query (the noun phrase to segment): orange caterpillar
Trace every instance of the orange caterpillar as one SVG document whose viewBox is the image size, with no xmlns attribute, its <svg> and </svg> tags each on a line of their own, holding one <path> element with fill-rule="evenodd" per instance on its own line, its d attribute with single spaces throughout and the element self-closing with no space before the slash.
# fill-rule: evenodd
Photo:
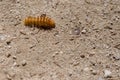
<svg viewBox="0 0 120 80">
<path fill-rule="evenodd" d="M 50 18 L 45 15 L 47 14 L 43 14 L 39 17 L 30 17 L 32 16 L 27 17 L 24 21 L 24 25 L 27 26 L 33 26 L 47 29 L 55 28 L 55 22 Z"/>
</svg>

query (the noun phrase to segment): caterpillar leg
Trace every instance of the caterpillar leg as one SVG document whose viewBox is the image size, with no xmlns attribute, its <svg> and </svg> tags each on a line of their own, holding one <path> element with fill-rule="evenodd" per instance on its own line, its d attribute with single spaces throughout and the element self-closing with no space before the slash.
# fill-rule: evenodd
<svg viewBox="0 0 120 80">
<path fill-rule="evenodd" d="M 40 18 L 41 17 L 46 17 L 46 14 L 41 14 Z"/>
</svg>

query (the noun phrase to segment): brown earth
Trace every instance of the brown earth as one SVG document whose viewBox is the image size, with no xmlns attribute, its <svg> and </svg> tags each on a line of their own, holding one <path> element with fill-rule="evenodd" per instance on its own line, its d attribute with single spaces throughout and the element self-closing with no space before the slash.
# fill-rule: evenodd
<svg viewBox="0 0 120 80">
<path fill-rule="evenodd" d="M 120 80 L 120 0 L 0 0 L 0 80 Z M 45 14 L 55 20 L 56 24 L 55 28 L 51 30 L 47 30 L 35 28 L 32 28 L 24 26 L 23 21 L 26 17 L 31 16 L 40 16 L 41 14 Z"/>
</svg>

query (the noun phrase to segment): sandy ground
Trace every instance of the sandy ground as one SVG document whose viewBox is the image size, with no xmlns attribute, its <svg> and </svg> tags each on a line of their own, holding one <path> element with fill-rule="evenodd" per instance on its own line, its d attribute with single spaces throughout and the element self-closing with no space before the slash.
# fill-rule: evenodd
<svg viewBox="0 0 120 80">
<path fill-rule="evenodd" d="M 120 0 L 0 0 L 0 80 L 120 80 Z M 51 30 L 47 30 L 35 28 L 32 28 L 24 26 L 23 21 L 26 17 L 31 16 L 40 16 L 41 14 L 45 14 L 55 20 L 56 24 L 55 28 Z"/>
</svg>

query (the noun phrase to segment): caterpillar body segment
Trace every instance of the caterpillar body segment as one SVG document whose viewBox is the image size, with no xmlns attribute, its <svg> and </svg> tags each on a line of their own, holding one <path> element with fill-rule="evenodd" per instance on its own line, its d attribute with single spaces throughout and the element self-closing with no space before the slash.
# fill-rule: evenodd
<svg viewBox="0 0 120 80">
<path fill-rule="evenodd" d="M 30 17 L 25 18 L 24 23 L 25 26 L 31 26 L 43 28 L 55 28 L 55 23 L 52 19 L 48 17 L 44 14 L 42 15 L 37 17 L 33 17 L 29 16 Z"/>
</svg>

